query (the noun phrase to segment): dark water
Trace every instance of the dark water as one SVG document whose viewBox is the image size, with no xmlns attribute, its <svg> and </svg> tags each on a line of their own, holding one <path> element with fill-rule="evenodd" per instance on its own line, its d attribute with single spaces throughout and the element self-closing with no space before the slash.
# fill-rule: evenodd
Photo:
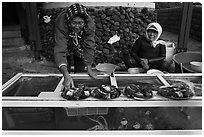
<svg viewBox="0 0 204 137">
<path fill-rule="evenodd" d="M 145 107 L 143 108 L 108 108 L 108 113 L 100 115 L 86 115 L 67 116 L 66 109 L 62 108 L 3 108 L 2 119 L 2 125 L 3 129 L 14 129 L 18 130 L 20 129 L 47 130 L 98 130 L 159 130 L 193 130 L 202 129 L 202 107 Z"/>
<path fill-rule="evenodd" d="M 3 96 L 38 96 L 39 93 L 43 91 L 44 92 L 49 91 L 54 91 L 61 79 L 61 77 L 57 77 L 51 76 L 49 77 L 23 77 L 21 78 L 16 82 L 9 87 L 9 88 L 4 91 Z"/>
</svg>

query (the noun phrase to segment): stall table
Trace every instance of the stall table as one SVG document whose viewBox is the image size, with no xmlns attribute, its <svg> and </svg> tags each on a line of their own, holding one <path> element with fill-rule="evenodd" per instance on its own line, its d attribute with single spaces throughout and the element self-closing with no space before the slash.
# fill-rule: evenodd
<svg viewBox="0 0 204 137">
<path fill-rule="evenodd" d="M 71 101 L 73 100 L 67 100 L 61 97 L 61 95 L 63 88 L 62 84 L 63 80 L 62 74 L 27 74 L 19 73 L 3 85 L 2 90 L 2 105 L 3 109 L 8 108 L 80 108 L 142 108 L 149 108 L 152 110 L 158 108 L 183 108 L 188 107 L 193 108 L 193 107 L 202 109 L 202 96 L 193 96 L 192 98 L 185 100 L 174 100 L 163 97 L 157 94 L 156 91 L 153 92 L 154 96 L 147 100 L 137 100 L 128 98 L 122 94 L 120 97 L 113 99 L 109 100 L 105 100 L 97 99 L 93 97 L 89 97 L 83 100 Z M 162 86 L 163 84 L 156 75 L 144 74 L 120 74 L 116 73 L 115 76 L 118 87 L 122 89 L 128 84 L 133 83 L 136 81 L 150 83 L 154 84 L 158 86 Z M 111 81 L 107 75 L 99 75 L 97 80 L 91 78 L 86 74 L 80 73 L 82 74 L 71 74 L 76 85 L 82 83 L 92 88 L 97 87 L 103 84 L 106 85 L 111 84 Z M 181 79 L 190 81 L 190 82 L 198 84 L 202 84 L 202 74 L 198 73 L 189 73 L 177 74 L 171 73 L 173 74 L 164 74 L 163 77 L 167 80 Z M 170 134 L 174 134 L 173 130 L 167 130 L 148 130 L 148 132 L 144 132 L 140 130 L 134 130 L 135 134 Z M 185 130 L 186 132 L 180 129 L 176 130 L 180 134 L 201 134 L 203 130 L 196 127 L 191 129 Z M 202 119 L 202 113 L 201 116 Z"/>
</svg>

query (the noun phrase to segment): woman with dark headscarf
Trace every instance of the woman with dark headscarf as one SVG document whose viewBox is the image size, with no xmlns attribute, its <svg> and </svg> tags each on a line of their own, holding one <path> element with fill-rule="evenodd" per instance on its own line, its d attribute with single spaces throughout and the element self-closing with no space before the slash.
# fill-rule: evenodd
<svg viewBox="0 0 204 137">
<path fill-rule="evenodd" d="M 165 42 L 161 40 L 158 40 L 162 32 L 162 27 L 157 23 L 151 23 L 147 26 L 146 31 L 146 35 L 141 37 L 138 39 L 136 41 L 131 49 L 129 58 L 124 58 L 124 61 L 127 68 L 136 67 L 140 67 L 145 69 L 146 70 L 153 69 L 157 69 L 165 71 L 169 70 L 168 69 L 169 64 L 165 61 L 166 53 L 166 51 Z"/>
<path fill-rule="evenodd" d="M 79 72 L 83 72 L 86 70 L 90 77 L 95 78 L 96 78 L 96 76 L 92 71 L 91 66 L 93 62 L 94 58 L 95 42 L 94 38 L 95 32 L 95 25 L 93 21 L 87 12 L 86 7 L 77 3 L 75 3 L 69 7 L 58 16 L 56 20 L 55 35 L 55 46 L 54 51 L 55 61 L 57 64 L 64 77 L 64 81 L 63 85 L 65 86 L 65 89 L 69 89 L 73 84 L 72 78 L 71 77 L 69 73 L 70 73 L 71 69 L 71 63 L 74 59 L 74 71 L 75 73 Z"/>
</svg>

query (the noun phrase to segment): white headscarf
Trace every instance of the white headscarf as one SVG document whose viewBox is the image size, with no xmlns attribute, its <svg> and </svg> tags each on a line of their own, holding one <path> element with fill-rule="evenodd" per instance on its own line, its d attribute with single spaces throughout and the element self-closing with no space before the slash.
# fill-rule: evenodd
<svg viewBox="0 0 204 137">
<path fill-rule="evenodd" d="M 155 31 L 156 30 L 158 33 L 156 38 L 153 42 L 152 40 L 152 46 L 155 48 L 157 44 L 165 44 L 164 41 L 160 40 L 158 40 L 160 36 L 162 33 L 162 28 L 160 24 L 155 22 L 148 24 L 148 25 L 146 29 L 146 36 L 149 40 L 149 37 L 147 33 L 147 30 L 151 28 L 152 29 L 153 27 Z"/>
</svg>

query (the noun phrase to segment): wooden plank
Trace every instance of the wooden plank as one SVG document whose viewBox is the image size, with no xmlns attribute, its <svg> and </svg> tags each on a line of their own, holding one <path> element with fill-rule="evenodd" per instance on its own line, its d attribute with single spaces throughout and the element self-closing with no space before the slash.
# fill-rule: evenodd
<svg viewBox="0 0 204 137">
<path fill-rule="evenodd" d="M 19 79 L 20 79 L 20 78 L 22 75 L 22 73 L 19 73 L 17 74 L 9 80 L 4 84 L 3 84 L 2 88 L 2 92 L 5 90 Z"/>
<path fill-rule="evenodd" d="M 58 135 L 56 136 L 61 135 L 95 135 L 93 134 L 100 135 L 120 135 L 131 135 L 133 136 L 140 135 L 144 136 L 142 135 L 202 135 L 202 130 L 123 130 L 119 131 L 121 130 L 97 131 L 82 131 L 84 130 L 77 131 L 71 130 L 67 131 L 63 130 L 58 131 L 44 130 L 37 131 L 27 130 L 21 130 L 15 131 L 17 130 L 12 130 L 8 129 L 10 130 L 2 130 L 2 134 L 5 135 Z"/>
<path fill-rule="evenodd" d="M 184 100 L 176 101 L 178 100 L 164 101 L 139 101 L 133 100 L 127 101 L 109 100 L 104 101 L 100 100 L 94 101 L 84 101 L 86 100 L 80 101 L 47 101 L 49 100 L 41 101 L 31 101 L 33 100 L 27 101 L 19 101 L 21 100 L 13 101 L 6 100 L 2 101 L 2 107 L 148 107 L 191 107 L 191 106 L 198 107 L 202 107 L 202 100 Z"/>
<path fill-rule="evenodd" d="M 40 97 L 35 97 L 13 96 L 3 96 L 2 98 L 2 102 L 4 107 L 10 106 L 17 107 L 55 107 L 53 106 L 59 107 L 63 107 L 67 106 L 72 107 L 123 107 L 142 107 L 149 106 L 153 107 L 160 106 L 201 106 L 202 104 L 202 97 L 200 96 L 195 96 L 188 100 L 173 100 L 162 97 L 158 95 L 154 92 L 154 97 L 148 100 L 143 100 L 141 101 L 140 99 L 136 100 L 125 97 L 127 96 L 122 95 L 118 98 L 111 100 L 102 100 L 91 97 L 88 98 L 84 100 L 78 101 L 70 101 L 62 98 L 60 94 L 61 94 L 60 90 L 59 90 L 62 86 L 62 78 L 58 85 L 56 92 L 51 91 L 49 92 L 41 92 L 39 96 Z M 139 80 L 146 80 L 150 79 L 152 80 L 157 75 L 137 74 L 115 74 L 116 79 L 120 82 L 125 79 L 126 81 Z M 170 74 L 163 74 L 164 78 L 169 79 L 185 79 L 190 80 L 198 77 L 201 78 L 203 74 L 199 73 L 186 73 L 180 74 L 176 73 L 172 73 Z M 25 76 L 41 76 L 39 77 L 46 76 L 61 76 L 63 75 L 47 74 L 19 74 L 20 76 L 12 79 L 9 84 L 10 84 L 14 81 L 20 77 Z M 87 80 L 87 78 L 91 78 L 86 74 L 71 74 L 72 77 L 76 80 Z M 100 79 L 102 79 L 105 77 L 101 74 Z"/>
<path fill-rule="evenodd" d="M 41 100 L 42 101 L 47 99 L 43 99 L 36 97 L 38 96 L 35 97 L 31 96 L 33 97 L 27 96 L 2 96 L 2 101 L 10 100 L 11 101 L 40 101 Z"/>
<path fill-rule="evenodd" d="M 178 52 L 182 52 L 187 50 L 187 45 L 189 37 L 190 29 L 192 14 L 193 5 L 192 2 L 185 2 L 183 3 L 182 12 L 182 17 L 180 30 L 178 40 L 178 50 L 181 50 Z"/>
<path fill-rule="evenodd" d="M 34 53 L 35 59 L 38 60 L 40 59 L 40 55 L 39 52 L 42 48 L 40 35 L 39 24 L 37 10 L 37 3 L 35 2 L 28 2 L 24 5 L 26 5 L 26 13 L 28 25 L 29 35 L 29 41 L 33 49 Z"/>
<path fill-rule="evenodd" d="M 146 73 L 136 74 L 125 74 L 115 73 L 115 75 L 114 73 L 115 77 L 122 77 L 127 78 L 140 77 L 157 76 L 154 74 L 149 74 L 147 75 Z M 186 77 L 186 76 L 188 77 L 189 76 L 193 77 L 202 76 L 202 73 L 168 73 L 166 74 L 162 74 L 165 76 L 180 77 L 184 77 L 182 76 Z M 22 77 L 24 76 L 37 77 L 54 76 L 58 76 L 61 77 L 64 75 L 60 74 L 40 74 L 34 73 L 36 74 L 23 73 L 25 74 L 19 73 L 23 76 Z M 74 73 L 76 74 L 71 73 L 70 75 L 74 78 L 81 79 L 91 79 L 87 73 Z M 104 73 L 104 75 L 99 74 L 101 75 L 96 75 L 100 78 L 104 78 L 104 77 L 108 78 L 107 77 Z"/>
<path fill-rule="evenodd" d="M 202 76 L 202 73 L 166 73 L 168 74 L 163 74 L 163 76 L 172 77 L 182 77 L 180 78 L 185 77 L 195 77 Z M 118 74 L 116 73 L 115 75 L 117 80 L 117 77 L 128 77 L 126 78 L 140 77 L 155 76 L 157 75 L 153 74 L 147 74 L 149 75 L 145 74 Z"/>
<path fill-rule="evenodd" d="M 184 38 L 185 28 L 186 24 L 187 12 L 187 7 L 188 5 L 185 1 L 182 6 L 182 17 L 181 22 L 179 35 L 178 40 L 178 48 L 182 48 L 184 43 L 183 44 Z"/>
<path fill-rule="evenodd" d="M 166 106 L 201 106 L 202 104 L 202 96 L 195 96 L 188 100 L 174 100 L 166 98 L 165 99 L 164 97 L 157 95 L 155 91 L 154 94 L 153 98 L 147 100 L 139 99 L 130 99 L 123 95 L 115 99 L 109 100 L 105 100 L 97 99 L 93 97 L 90 97 L 86 99 L 78 101 L 75 101 L 67 100 L 61 97 L 61 92 L 41 92 L 39 96 L 37 97 L 24 97 L 20 96 L 16 97 L 2 97 L 4 105 L 3 104 L 4 107 L 8 106 L 23 107 L 27 106 L 28 107 L 37 107 L 41 106 L 42 107 L 49 107 L 53 105 L 53 101 L 54 102 L 58 105 L 56 107 L 107 107 L 144 107 L 148 105 L 149 107 Z"/>
<path fill-rule="evenodd" d="M 193 4 L 194 3 L 190 2 L 188 4 L 187 16 L 186 23 L 185 33 L 184 40 L 184 44 L 183 48 L 185 49 L 186 48 L 187 50 L 187 46 L 189 41 L 189 37 L 191 24 L 192 16 L 193 8 Z"/>
<path fill-rule="evenodd" d="M 141 99 L 140 98 L 136 99 L 131 99 L 123 95 L 122 95 L 119 97 L 111 100 L 114 101 L 131 101 L 135 100 L 139 101 L 137 100 L 144 101 L 172 101 L 172 99 L 170 99 L 157 95 L 155 91 L 154 93 L 154 96 L 151 98 L 147 100 Z M 41 92 L 38 97 L 39 99 L 52 100 L 67 100 L 61 97 L 61 92 Z M 89 97 L 89 98 L 82 100 L 85 101 L 100 101 L 100 99 L 97 99 L 93 97 Z M 202 96 L 194 96 L 190 99 L 188 100 L 202 100 Z M 106 101 L 105 99 L 104 101 Z"/>
<path fill-rule="evenodd" d="M 63 89 L 63 85 L 62 84 L 64 80 L 64 78 L 63 76 L 56 88 L 54 92 L 61 92 Z"/>
<path fill-rule="evenodd" d="M 26 73 L 22 74 L 22 77 L 25 77 L 23 76 L 28 77 L 46 77 L 50 76 L 57 77 L 61 77 L 64 75 L 60 74 L 51 74 L 53 73 L 48 74 L 34 73 Z"/>
</svg>

